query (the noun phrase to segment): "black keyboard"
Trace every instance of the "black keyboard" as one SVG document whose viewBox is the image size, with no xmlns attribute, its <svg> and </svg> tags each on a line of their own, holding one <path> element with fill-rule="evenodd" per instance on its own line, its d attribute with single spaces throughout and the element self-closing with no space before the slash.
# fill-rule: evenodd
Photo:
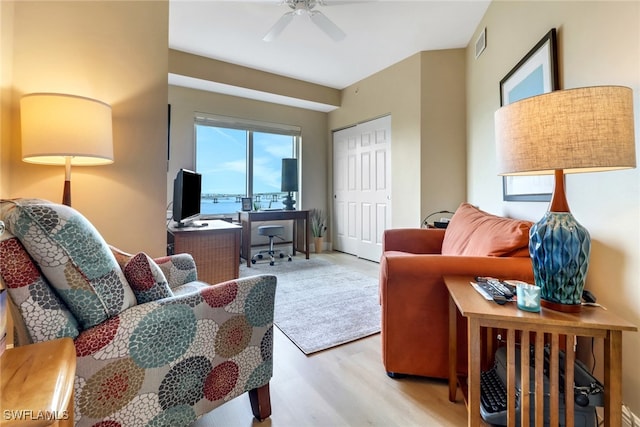
<svg viewBox="0 0 640 427">
<path fill-rule="evenodd" d="M 491 369 L 481 373 L 481 403 L 484 409 L 489 413 L 496 413 L 506 411 L 507 407 L 506 390 L 495 369 Z"/>
</svg>

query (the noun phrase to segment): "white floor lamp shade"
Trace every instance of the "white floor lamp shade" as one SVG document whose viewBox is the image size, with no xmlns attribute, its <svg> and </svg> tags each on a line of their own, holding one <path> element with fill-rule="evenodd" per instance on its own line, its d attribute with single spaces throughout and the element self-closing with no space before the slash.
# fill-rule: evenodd
<svg viewBox="0 0 640 427">
<path fill-rule="evenodd" d="M 21 102 L 22 160 L 29 163 L 48 165 L 65 165 L 65 185 L 63 195 L 63 203 L 70 205 L 70 166 L 86 166 L 103 165 L 113 163 L 112 113 L 110 106 L 98 100 L 72 95 L 49 93 L 35 93 L 24 96 Z"/>
</svg>

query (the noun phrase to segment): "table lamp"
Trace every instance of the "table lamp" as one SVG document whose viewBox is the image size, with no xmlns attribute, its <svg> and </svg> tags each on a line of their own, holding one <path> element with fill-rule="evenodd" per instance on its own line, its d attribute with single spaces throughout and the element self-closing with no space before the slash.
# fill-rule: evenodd
<svg viewBox="0 0 640 427">
<path fill-rule="evenodd" d="M 531 228 L 529 248 L 533 265 L 535 284 L 541 287 L 541 305 L 558 311 L 577 312 L 581 310 L 581 299 L 588 267 L 591 243 L 588 231 L 576 221 L 569 209 L 565 193 L 564 174 L 634 168 L 636 164 L 632 89 L 619 86 L 599 86 L 556 91 L 524 99 L 500 108 L 495 114 L 497 162 L 500 175 L 532 175 L 555 174 L 555 185 L 548 212 Z"/>
<path fill-rule="evenodd" d="M 93 99 L 71 95 L 48 93 L 35 93 L 24 96 L 21 100 L 22 160 L 29 163 L 49 165 L 65 165 L 65 181 L 63 193 L 63 204 L 71 206 L 71 166 L 85 166 L 113 164 L 112 113 L 109 105 Z"/>
<path fill-rule="evenodd" d="M 295 201 L 292 197 L 292 192 L 298 191 L 298 167 L 296 158 L 284 158 L 282 161 L 282 170 L 281 191 L 288 193 L 283 202 L 286 210 L 294 210 Z"/>
</svg>

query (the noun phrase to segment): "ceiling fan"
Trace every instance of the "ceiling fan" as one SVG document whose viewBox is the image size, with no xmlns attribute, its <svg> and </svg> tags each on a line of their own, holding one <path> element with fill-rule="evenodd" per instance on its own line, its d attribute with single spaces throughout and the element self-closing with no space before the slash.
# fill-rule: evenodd
<svg viewBox="0 0 640 427">
<path fill-rule="evenodd" d="M 273 40 L 278 37 L 281 32 L 289 25 L 295 16 L 308 16 L 311 20 L 315 24 L 331 38 L 335 41 L 343 40 L 346 35 L 342 30 L 321 12 L 313 9 L 318 5 L 325 6 L 329 4 L 323 0 L 284 0 L 283 3 L 290 7 L 292 11 L 285 13 L 271 28 L 263 38 L 263 40 L 268 42 Z"/>
</svg>

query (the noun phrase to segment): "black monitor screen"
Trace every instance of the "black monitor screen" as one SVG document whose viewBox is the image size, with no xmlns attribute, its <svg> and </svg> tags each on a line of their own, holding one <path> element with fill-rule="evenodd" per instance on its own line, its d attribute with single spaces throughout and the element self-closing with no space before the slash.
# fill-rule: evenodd
<svg viewBox="0 0 640 427">
<path fill-rule="evenodd" d="M 174 181 L 173 204 L 173 220 L 177 222 L 179 226 L 184 226 L 187 222 L 196 218 L 200 214 L 201 192 L 201 174 L 185 169 L 181 169 L 178 173 Z"/>
</svg>

